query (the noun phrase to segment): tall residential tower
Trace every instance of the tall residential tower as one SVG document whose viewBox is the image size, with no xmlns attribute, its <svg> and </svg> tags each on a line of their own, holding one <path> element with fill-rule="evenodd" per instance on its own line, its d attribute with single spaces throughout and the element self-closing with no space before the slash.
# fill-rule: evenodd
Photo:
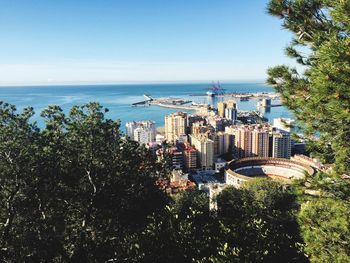
<svg viewBox="0 0 350 263">
<path fill-rule="evenodd" d="M 166 139 L 170 142 L 176 142 L 177 138 L 187 133 L 187 114 L 182 112 L 177 112 L 172 114 L 165 116 L 165 135 Z"/>
</svg>

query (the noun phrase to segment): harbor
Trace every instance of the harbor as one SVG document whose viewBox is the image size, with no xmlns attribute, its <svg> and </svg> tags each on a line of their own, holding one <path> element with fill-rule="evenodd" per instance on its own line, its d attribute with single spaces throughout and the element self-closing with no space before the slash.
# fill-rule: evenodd
<svg viewBox="0 0 350 263">
<path fill-rule="evenodd" d="M 191 95 L 189 96 L 196 96 L 194 97 L 201 96 L 215 97 L 222 98 L 233 98 L 238 99 L 241 101 L 247 101 L 251 99 L 270 99 L 274 100 L 276 99 L 280 99 L 280 95 L 278 93 L 272 92 L 226 92 L 226 89 L 222 88 L 220 83 L 219 81 L 217 82 L 212 82 L 212 86 L 204 90 L 208 90 L 204 93 L 189 94 Z"/>
<path fill-rule="evenodd" d="M 170 108 L 184 110 L 200 110 L 206 108 L 212 107 L 208 104 L 202 103 L 197 103 L 193 101 L 180 98 L 174 98 L 170 97 L 166 98 L 153 98 L 147 94 L 143 94 L 145 100 L 137 102 L 130 104 L 133 106 L 150 106 L 152 105 L 166 108 Z M 259 100 L 257 103 L 257 108 L 262 108 L 279 107 L 283 105 L 279 104 L 271 104 L 271 100 L 277 100 L 281 97 L 276 93 L 260 92 L 255 93 L 227 93 L 219 95 L 215 95 L 215 97 L 228 98 L 233 98 L 238 99 L 241 101 L 247 101 L 251 99 L 255 99 Z M 204 94 L 191 94 L 188 96 L 209 96 Z"/>
<path fill-rule="evenodd" d="M 211 87 L 204 89 L 207 92 L 203 93 L 196 93 L 187 95 L 190 97 L 198 97 L 205 96 L 209 98 L 232 99 L 230 98 L 241 101 L 248 101 L 251 99 L 260 100 L 257 104 L 257 108 L 266 108 L 282 106 L 279 104 L 271 104 L 271 100 L 276 100 L 280 99 L 280 94 L 273 92 L 231 92 L 227 93 L 226 89 L 222 88 L 220 82 L 214 82 L 213 80 Z M 211 106 L 209 104 L 192 102 L 192 100 L 188 100 L 180 98 L 171 98 L 173 97 L 160 98 L 154 99 L 150 94 L 144 94 L 143 96 L 145 100 L 133 103 L 132 102 L 132 106 L 149 106 L 153 105 L 161 107 L 168 108 L 183 110 L 194 110 L 196 111 L 204 109 L 210 109 Z"/>
<path fill-rule="evenodd" d="M 238 99 L 242 101 L 245 101 L 251 99 L 266 99 L 266 98 L 274 100 L 279 99 L 280 99 L 280 95 L 276 93 L 272 92 L 261 92 L 251 93 L 245 92 L 243 93 L 228 93 L 218 94 L 214 95 L 217 97 L 226 98 L 233 98 Z M 204 93 L 198 93 L 196 94 L 191 94 L 188 96 L 196 96 L 194 97 L 201 96 L 208 96 L 208 94 Z"/>
<path fill-rule="evenodd" d="M 145 99 L 144 101 L 140 101 L 132 104 L 133 107 L 142 106 L 156 106 L 165 108 L 176 109 L 182 111 L 193 111 L 200 115 L 210 115 L 210 112 L 215 111 L 215 107 L 209 104 L 199 103 L 181 98 L 174 98 L 170 97 L 166 98 L 154 98 L 147 94 L 142 95 Z M 245 123 L 258 123 L 266 120 L 263 115 L 259 110 L 237 110 L 237 117 Z M 263 99 L 263 101 L 271 106 L 270 99 Z M 257 94 L 250 93 L 251 97 L 258 98 Z M 257 106 L 260 105 L 261 101 L 259 101 Z"/>
</svg>

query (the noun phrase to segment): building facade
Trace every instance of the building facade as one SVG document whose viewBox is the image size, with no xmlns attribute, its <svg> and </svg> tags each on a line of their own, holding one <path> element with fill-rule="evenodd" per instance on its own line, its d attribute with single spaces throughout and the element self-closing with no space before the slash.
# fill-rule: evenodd
<svg viewBox="0 0 350 263">
<path fill-rule="evenodd" d="M 235 153 L 237 158 L 241 158 L 253 156 L 252 151 L 252 133 L 250 129 L 245 126 L 241 126 L 236 128 L 235 141 L 236 150 Z"/>
<path fill-rule="evenodd" d="M 156 141 L 156 130 L 155 123 L 151 121 L 147 120 L 148 121 L 142 121 L 134 122 L 136 121 L 128 122 L 126 124 L 126 133 L 128 137 L 132 140 L 137 141 L 143 144 L 151 143 L 152 142 Z"/>
<path fill-rule="evenodd" d="M 225 117 L 230 120 L 234 122 L 237 120 L 237 109 L 235 108 L 231 108 L 227 107 L 225 110 Z"/>
<path fill-rule="evenodd" d="M 269 132 L 267 129 L 259 128 L 254 128 L 256 129 L 252 130 L 252 148 L 251 146 L 252 152 L 252 156 L 264 157 L 268 157 L 269 155 Z"/>
<path fill-rule="evenodd" d="M 187 171 L 194 170 L 197 168 L 198 161 L 197 158 L 197 150 L 193 148 L 187 148 L 189 149 L 185 149 L 184 154 L 185 163 L 185 167 Z"/>
<path fill-rule="evenodd" d="M 272 157 L 277 158 L 283 158 L 290 159 L 291 155 L 291 139 L 290 134 L 291 133 L 279 130 L 278 131 L 274 131 L 272 134 Z"/>
<path fill-rule="evenodd" d="M 178 137 L 183 135 L 186 134 L 187 130 L 187 114 L 182 112 L 178 112 L 173 114 L 167 115 L 165 117 L 165 136 L 168 141 L 171 142 L 175 143 Z"/>
<path fill-rule="evenodd" d="M 204 170 L 209 170 L 213 169 L 214 159 L 214 141 L 210 139 L 206 136 L 201 134 L 201 135 L 196 136 L 190 134 L 190 138 L 192 146 L 194 146 L 198 153 L 198 159 L 199 167 Z"/>
<path fill-rule="evenodd" d="M 225 116 L 225 110 L 227 106 L 228 105 L 224 102 L 218 102 L 217 104 L 218 114 L 220 117 L 224 118 Z"/>
<path fill-rule="evenodd" d="M 209 137 L 214 143 L 214 158 L 216 158 L 221 155 L 228 153 L 230 146 L 230 135 L 224 132 L 216 132 L 218 133 L 213 133 L 209 135 Z"/>
<path fill-rule="evenodd" d="M 237 109 L 237 105 L 235 101 L 233 100 L 228 100 L 227 102 L 226 100 L 227 108 L 230 108 Z"/>
</svg>

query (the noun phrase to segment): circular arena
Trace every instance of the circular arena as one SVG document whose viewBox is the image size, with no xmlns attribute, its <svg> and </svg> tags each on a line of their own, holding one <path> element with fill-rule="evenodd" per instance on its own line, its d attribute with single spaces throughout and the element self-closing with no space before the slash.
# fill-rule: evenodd
<svg viewBox="0 0 350 263">
<path fill-rule="evenodd" d="M 300 179 L 306 176 L 304 174 L 314 174 L 314 170 L 312 167 L 299 162 L 286 159 L 282 158 L 260 157 L 249 157 L 230 162 L 228 168 L 225 173 L 225 182 L 240 188 L 241 184 L 251 179 L 259 177 L 269 177 L 273 179 L 279 179 L 289 183 L 293 179 Z"/>
</svg>

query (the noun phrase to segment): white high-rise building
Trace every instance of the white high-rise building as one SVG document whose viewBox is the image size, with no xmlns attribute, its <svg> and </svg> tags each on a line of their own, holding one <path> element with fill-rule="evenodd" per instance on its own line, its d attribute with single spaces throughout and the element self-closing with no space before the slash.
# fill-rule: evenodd
<svg viewBox="0 0 350 263">
<path fill-rule="evenodd" d="M 231 121 L 236 121 L 237 119 L 237 109 L 235 108 L 226 108 L 225 111 L 225 115 L 226 119 L 233 120 Z"/>
<path fill-rule="evenodd" d="M 155 141 L 154 135 L 154 131 L 150 128 L 139 127 L 135 129 L 134 132 L 133 140 L 134 140 L 142 144 L 147 144 Z"/>
<path fill-rule="evenodd" d="M 137 122 L 134 121 L 126 123 L 126 132 L 128 137 L 132 140 L 138 141 L 139 142 L 143 144 L 148 144 L 146 143 L 154 142 L 156 138 L 156 132 L 155 123 L 151 121 L 139 121 Z"/>
</svg>

